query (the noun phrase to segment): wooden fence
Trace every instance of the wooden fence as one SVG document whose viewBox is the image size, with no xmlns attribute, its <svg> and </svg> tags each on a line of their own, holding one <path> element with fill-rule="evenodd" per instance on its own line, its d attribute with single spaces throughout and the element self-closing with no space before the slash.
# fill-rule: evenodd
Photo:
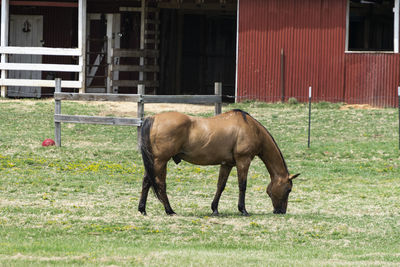
<svg viewBox="0 0 400 267">
<path fill-rule="evenodd" d="M 75 123 L 94 124 L 113 125 L 134 126 L 138 127 L 138 143 L 139 145 L 140 129 L 144 116 L 144 109 L 145 103 L 174 103 L 197 104 L 215 104 L 215 115 L 220 114 L 222 105 L 222 83 L 215 83 L 215 95 L 146 95 L 144 85 L 138 85 L 138 94 L 107 94 L 85 93 L 69 93 L 61 92 L 61 79 L 57 78 L 55 82 L 55 91 L 54 95 L 55 103 L 55 112 L 54 116 L 55 130 L 55 140 L 56 146 L 61 146 L 61 123 Z M 130 102 L 137 102 L 137 118 L 113 117 L 86 116 L 82 115 L 67 115 L 61 113 L 61 100 L 80 101 L 107 101 Z"/>
</svg>

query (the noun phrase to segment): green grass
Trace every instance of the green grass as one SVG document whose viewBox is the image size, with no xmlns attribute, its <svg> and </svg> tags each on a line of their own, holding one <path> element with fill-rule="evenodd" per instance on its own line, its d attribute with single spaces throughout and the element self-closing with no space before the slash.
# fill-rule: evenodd
<svg viewBox="0 0 400 267">
<path fill-rule="evenodd" d="M 243 108 L 266 126 L 278 143 L 292 173 L 302 172 L 301 176 L 295 180 L 286 215 L 273 215 L 270 200 L 265 192 L 269 179 L 268 173 L 260 160 L 255 159 L 250 168 L 246 202 L 250 217 L 242 217 L 237 210 L 238 190 L 236 171 L 232 173 L 220 202 L 220 217 L 210 217 L 210 206 L 216 189 L 218 166 L 203 167 L 182 163 L 178 165 L 169 163 L 167 186 L 171 204 L 178 216 L 166 217 L 162 204 L 150 193 L 147 208 L 148 216 L 142 216 L 137 212 L 143 169 L 136 142 L 136 128 L 67 124 L 62 125 L 62 147 L 41 147 L 41 141 L 54 135 L 53 119 L 54 103 L 50 101 L 0 101 L 0 265 L 9 266 L 42 265 L 192 266 L 274 266 L 387 265 L 398 266 L 400 262 L 400 155 L 398 148 L 397 109 L 341 110 L 341 104 L 313 103 L 311 149 L 307 148 L 308 109 L 305 104 L 269 104 L 253 102 L 227 106 L 223 109 Z M 63 106 L 63 113 L 72 114 L 98 115 L 105 107 L 66 102 Z"/>
</svg>

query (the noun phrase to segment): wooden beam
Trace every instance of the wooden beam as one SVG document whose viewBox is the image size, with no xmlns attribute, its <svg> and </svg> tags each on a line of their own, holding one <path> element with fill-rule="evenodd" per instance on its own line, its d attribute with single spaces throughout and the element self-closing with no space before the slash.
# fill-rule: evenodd
<svg viewBox="0 0 400 267">
<path fill-rule="evenodd" d="M 147 50 L 149 49 L 143 50 L 124 49 L 114 49 L 113 55 L 115 56 L 113 57 L 157 57 L 159 56 L 159 52 L 155 50 Z"/>
<path fill-rule="evenodd" d="M 26 86 L 33 87 L 55 87 L 55 81 L 53 80 L 47 80 L 27 79 L 0 79 L 0 86 Z M 81 82 L 79 81 L 66 80 L 62 80 L 62 87 L 65 88 L 81 88 Z"/>
<path fill-rule="evenodd" d="M 144 84 L 147 87 L 157 87 L 159 86 L 159 82 L 157 81 L 148 81 L 130 80 L 120 80 L 116 81 L 112 81 L 112 86 L 125 87 L 136 87 L 140 84 Z"/>
<path fill-rule="evenodd" d="M 86 89 L 86 70 L 85 66 L 86 62 L 86 27 L 87 5 L 87 0 L 78 0 L 79 2 L 78 13 L 78 50 L 79 48 L 81 54 L 79 57 L 79 66 L 81 66 L 81 70 L 79 73 L 79 80 L 81 83 L 81 87 L 79 88 L 79 92 L 81 93 L 85 93 Z"/>
<path fill-rule="evenodd" d="M 54 95 L 54 99 L 57 100 L 64 100 L 85 101 L 106 101 L 127 102 L 139 102 L 140 100 L 140 96 L 135 94 L 106 94 L 84 93 L 68 93 L 65 92 L 61 93 L 55 93 Z"/>
<path fill-rule="evenodd" d="M 141 0 L 141 18 L 140 37 L 140 49 L 143 50 L 144 50 L 145 46 L 145 39 L 146 21 L 146 0 Z M 140 72 L 139 75 L 139 80 L 144 81 L 145 79 L 145 74 L 144 72 Z M 144 57 L 140 57 L 140 61 L 139 64 L 140 66 L 144 66 L 145 64 L 145 59 Z"/>
<path fill-rule="evenodd" d="M 110 80 L 119 80 L 119 72 L 117 71 L 113 71 L 113 69 L 112 68 L 120 62 L 118 58 L 116 58 L 114 53 L 115 49 L 119 49 L 121 44 L 121 36 L 118 35 L 120 34 L 116 34 L 115 38 L 114 39 L 113 46 L 111 50 L 112 54 L 111 55 L 112 59 L 112 63 L 109 67 L 110 71 L 112 74 L 112 79 Z M 121 14 L 114 14 L 113 31 L 114 33 L 119 33 L 121 30 Z M 112 83 L 111 81 L 112 93 L 118 93 L 118 87 L 112 87 Z"/>
<path fill-rule="evenodd" d="M 80 50 L 76 48 L 60 48 L 38 47 L 23 47 L 11 46 L 8 46 L 4 47 L 0 47 L 0 53 L 5 54 L 18 54 L 39 55 L 46 55 L 65 56 L 80 56 L 81 54 Z"/>
<path fill-rule="evenodd" d="M 174 103 L 195 104 L 208 104 L 221 103 L 222 101 L 221 96 L 213 95 L 143 95 L 143 102 L 146 103 Z"/>
<path fill-rule="evenodd" d="M 61 123 L 59 122 L 54 122 L 55 126 L 55 142 L 56 146 L 60 147 L 61 145 Z M 62 89 L 61 84 L 61 78 L 56 78 L 55 81 L 55 93 L 60 93 Z M 60 115 L 61 113 L 61 101 L 57 100 L 55 100 L 55 115 Z"/>
<path fill-rule="evenodd" d="M 109 117 L 88 116 L 78 115 L 67 115 L 55 114 L 54 117 L 54 121 L 57 122 L 72 123 L 95 124 L 111 125 L 132 126 L 140 126 L 142 122 L 141 123 L 141 119 L 137 118 L 131 118 Z"/>
<path fill-rule="evenodd" d="M 33 6 L 52 7 L 65 7 L 76 8 L 78 7 L 78 3 L 68 2 L 50 1 L 52 2 L 40 1 L 10 1 L 10 5 L 15 6 Z"/>
<path fill-rule="evenodd" d="M 113 57 L 112 59 L 113 49 L 113 38 L 114 18 L 114 14 L 107 14 L 106 16 L 107 26 L 106 24 L 107 30 L 106 28 L 107 40 L 107 60 L 106 58 L 107 64 L 107 71 L 106 92 L 108 93 L 112 93 L 112 88 L 111 84 L 112 78 L 112 73 L 111 71 L 112 67 L 112 63 Z"/>
<path fill-rule="evenodd" d="M 40 71 L 47 71 L 68 72 L 78 72 L 81 70 L 81 66 L 77 65 L 67 64 L 50 64 L 28 63 L 0 63 L 0 69 L 3 70 L 19 70 Z"/>
<path fill-rule="evenodd" d="M 134 72 L 159 72 L 159 66 L 153 65 L 142 66 L 134 65 L 115 65 L 113 69 L 113 71 L 117 71 Z"/>
</svg>

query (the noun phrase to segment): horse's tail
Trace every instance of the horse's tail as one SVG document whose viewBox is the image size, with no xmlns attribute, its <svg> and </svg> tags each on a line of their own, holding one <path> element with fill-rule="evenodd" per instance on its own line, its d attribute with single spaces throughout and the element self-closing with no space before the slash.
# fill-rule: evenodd
<svg viewBox="0 0 400 267">
<path fill-rule="evenodd" d="M 144 121 L 141 128 L 140 147 L 141 152 L 145 170 L 144 180 L 146 178 L 158 199 L 160 198 L 157 187 L 154 166 L 154 156 L 152 150 L 150 139 L 150 132 L 154 121 L 154 117 L 147 117 Z"/>
</svg>

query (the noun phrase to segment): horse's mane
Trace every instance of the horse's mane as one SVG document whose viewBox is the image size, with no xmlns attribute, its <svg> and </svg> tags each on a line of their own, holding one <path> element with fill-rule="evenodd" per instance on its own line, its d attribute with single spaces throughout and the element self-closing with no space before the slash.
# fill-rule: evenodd
<svg viewBox="0 0 400 267">
<path fill-rule="evenodd" d="M 249 114 L 246 112 L 240 109 L 234 109 L 231 111 L 241 113 L 242 116 L 245 121 L 247 122 L 246 114 L 247 115 L 251 117 L 250 114 Z"/>
<path fill-rule="evenodd" d="M 261 129 L 264 129 L 265 133 L 270 137 L 279 153 L 285 168 L 288 173 L 288 168 L 286 162 L 280 149 L 275 140 L 268 130 L 267 130 L 265 126 L 261 124 L 261 123 L 248 113 L 240 109 L 234 109 L 231 111 L 241 113 L 243 118 L 246 122 L 248 122 L 247 117 L 248 116 L 254 120 L 257 124 L 259 126 L 261 126 Z"/>
</svg>

